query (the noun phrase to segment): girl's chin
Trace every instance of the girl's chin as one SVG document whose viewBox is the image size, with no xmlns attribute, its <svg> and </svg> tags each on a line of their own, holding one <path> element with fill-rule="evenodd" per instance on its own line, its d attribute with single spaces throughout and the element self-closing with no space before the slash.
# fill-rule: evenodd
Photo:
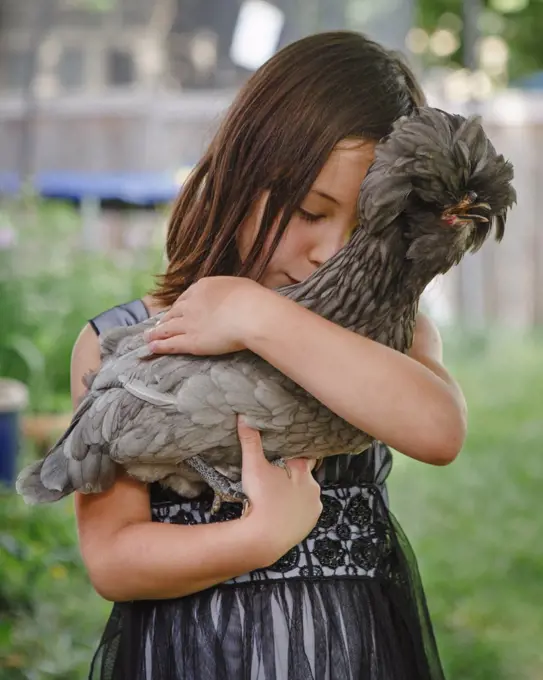
<svg viewBox="0 0 543 680">
<path fill-rule="evenodd" d="M 264 277 L 258 282 L 263 286 L 269 289 L 274 289 L 279 288 L 285 286 L 289 284 L 288 278 L 284 275 L 276 274 L 271 274 Z"/>
<path fill-rule="evenodd" d="M 292 285 L 298 282 L 286 274 L 281 272 L 272 273 L 265 275 L 258 281 L 261 285 L 269 289 L 275 289 Z"/>
</svg>

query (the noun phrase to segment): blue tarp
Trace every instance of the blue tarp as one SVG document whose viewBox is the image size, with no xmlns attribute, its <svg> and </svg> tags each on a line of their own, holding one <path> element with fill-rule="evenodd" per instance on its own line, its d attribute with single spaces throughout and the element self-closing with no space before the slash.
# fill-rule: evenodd
<svg viewBox="0 0 543 680">
<path fill-rule="evenodd" d="M 189 169 L 183 168 L 177 172 L 167 173 L 134 172 L 130 173 L 52 172 L 41 173 L 36 176 L 33 183 L 34 190 L 43 197 L 80 200 L 86 198 L 94 198 L 104 200 L 118 200 L 128 203 L 147 205 L 171 202 L 179 192 L 181 184 Z M 17 194 L 21 188 L 21 181 L 16 172 L 0 172 L 0 194 Z"/>
<path fill-rule="evenodd" d="M 511 86 L 526 90 L 543 90 L 543 71 L 539 71 L 532 74 L 519 79 L 513 82 Z"/>
</svg>

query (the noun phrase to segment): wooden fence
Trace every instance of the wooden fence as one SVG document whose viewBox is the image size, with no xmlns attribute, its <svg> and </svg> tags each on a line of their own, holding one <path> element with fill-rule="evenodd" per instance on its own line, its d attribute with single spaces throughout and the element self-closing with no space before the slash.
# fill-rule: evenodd
<svg viewBox="0 0 543 680">
<path fill-rule="evenodd" d="M 433 314 L 444 322 L 464 322 L 476 327 L 495 323 L 521 329 L 543 325 L 543 233 L 539 213 L 543 200 L 543 94 L 507 92 L 478 106 L 476 111 L 483 116 L 486 128 L 497 149 L 514 163 L 518 201 L 508 220 L 505 238 L 500 245 L 488 244 L 476 255 L 465 259 L 461 266 L 442 279 L 432 284 L 425 297 Z M 35 115 L 33 165 L 36 170 L 45 169 L 112 171 L 172 169 L 196 161 L 234 93 L 228 92 L 204 92 L 161 96 L 154 99 L 140 95 L 124 95 L 102 100 L 68 99 L 44 103 Z M 0 106 L 0 170 L 14 169 L 25 132 L 21 104 L 15 101 L 1 101 Z M 130 246 L 134 238 L 123 236 L 125 218 L 111 213 L 104 215 L 105 229 L 115 232 L 102 243 L 115 247 Z M 158 218 L 141 214 L 132 219 L 138 244 L 149 230 L 149 222 Z M 449 101 L 431 101 L 442 108 L 465 114 L 473 111 L 473 107 Z"/>
</svg>

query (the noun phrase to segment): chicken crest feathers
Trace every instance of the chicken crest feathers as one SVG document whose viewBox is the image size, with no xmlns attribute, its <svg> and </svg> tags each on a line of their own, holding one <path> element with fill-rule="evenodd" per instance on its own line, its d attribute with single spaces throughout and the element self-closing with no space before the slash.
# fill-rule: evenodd
<svg viewBox="0 0 543 680">
<path fill-rule="evenodd" d="M 358 203 L 361 227 L 376 234 L 385 229 L 402 213 L 429 210 L 434 214 L 436 227 L 440 227 L 439 215 L 457 215 L 463 227 L 469 227 L 467 248 L 474 251 L 480 248 L 494 226 L 497 241 L 503 237 L 507 212 L 516 201 L 516 193 L 511 183 L 513 179 L 513 165 L 498 153 L 483 130 L 480 117 L 474 116 L 468 118 L 455 114 L 449 114 L 433 107 L 421 107 L 411 116 L 403 117 L 396 122 L 390 135 L 377 145 L 375 159 L 362 185 Z"/>
</svg>

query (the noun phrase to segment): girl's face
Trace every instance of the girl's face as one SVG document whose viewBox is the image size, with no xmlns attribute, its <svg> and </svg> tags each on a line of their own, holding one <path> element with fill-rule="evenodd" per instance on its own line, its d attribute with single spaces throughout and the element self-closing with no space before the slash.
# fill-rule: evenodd
<svg viewBox="0 0 543 680">
<path fill-rule="evenodd" d="M 347 139 L 338 144 L 330 155 L 312 187 L 291 220 L 259 283 L 269 288 L 275 288 L 304 280 L 342 248 L 357 225 L 357 200 L 361 184 L 374 158 L 375 142 Z M 263 194 L 238 232 L 238 246 L 241 259 L 245 259 L 256 237 L 268 194 Z M 273 227 L 266 243 L 271 244 L 275 231 Z"/>
</svg>

